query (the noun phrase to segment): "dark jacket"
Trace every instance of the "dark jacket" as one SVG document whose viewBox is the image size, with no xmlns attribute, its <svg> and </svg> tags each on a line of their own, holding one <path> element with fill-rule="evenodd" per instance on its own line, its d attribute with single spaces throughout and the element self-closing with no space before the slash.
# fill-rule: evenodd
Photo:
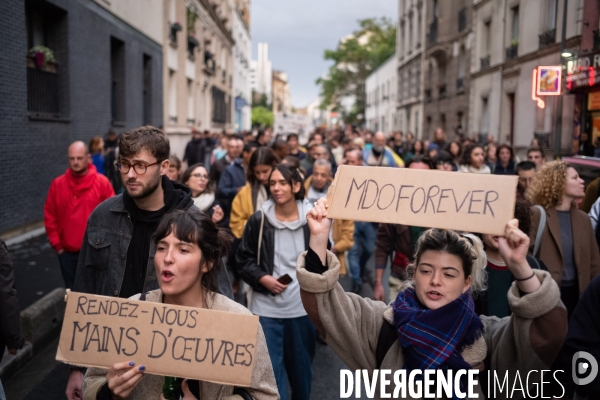
<svg viewBox="0 0 600 400">
<path fill-rule="evenodd" d="M 265 216 L 264 221 L 261 250 L 260 265 L 257 265 L 258 240 L 261 222 L 261 216 L 262 210 L 253 214 L 247 222 L 244 231 L 236 256 L 236 261 L 239 269 L 241 278 L 256 291 L 260 293 L 270 293 L 270 291 L 257 281 L 265 275 L 272 275 L 274 269 L 275 229 Z M 310 233 L 308 224 L 303 225 L 305 240 L 305 250 L 308 250 Z"/>
<path fill-rule="evenodd" d="M 246 176 L 241 159 L 236 159 L 232 165 L 227 166 L 221 175 L 217 189 L 217 196 L 225 215 L 224 221 L 228 227 L 230 217 L 231 205 L 240 188 L 246 184 Z"/>
<path fill-rule="evenodd" d="M 584 292 L 592 279 L 600 273 L 600 254 L 593 229 L 588 215 L 572 206 L 570 215 L 573 237 L 573 250 L 578 276 L 578 281 L 580 294 Z M 555 207 L 546 211 L 547 220 L 542 237 L 538 255 L 533 255 L 540 259 L 547 267 L 553 278 L 560 287 L 563 271 L 562 247 L 560 225 Z M 530 249 L 533 249 L 540 220 L 540 212 L 538 208 L 532 206 L 532 219 L 530 236 Z"/>
<path fill-rule="evenodd" d="M 498 160 L 494 169 L 493 168 L 493 173 L 497 175 L 515 175 L 515 164 L 514 160 L 510 160 L 508 165 L 506 166 L 508 167 L 502 167 L 502 166 L 499 160 Z"/>
<path fill-rule="evenodd" d="M 385 269 L 389 258 L 393 252 L 403 254 L 408 260 L 412 259 L 412 237 L 409 226 L 398 224 L 379 224 L 377 232 L 375 255 L 375 266 L 379 269 Z M 391 268 L 392 277 L 401 278 L 405 276 L 405 269 L 393 262 Z"/>
<path fill-rule="evenodd" d="M 227 155 L 226 155 L 215 161 L 211 167 L 209 172 L 210 180 L 213 185 L 218 186 L 221 176 L 226 167 L 230 165 L 230 163 L 228 160 Z"/>
<path fill-rule="evenodd" d="M 567 337 L 552 367 L 556 374 L 556 378 L 564 385 L 566 397 L 571 397 L 576 388 L 577 393 L 590 399 L 600 399 L 600 379 L 596 378 L 588 385 L 576 386 L 572 379 L 572 361 L 575 353 L 583 351 L 591 354 L 596 360 L 600 360 L 600 277 L 595 277 L 581 297 L 569 322 Z M 559 397 L 562 392 L 562 388 L 556 386 L 552 394 Z"/>
<path fill-rule="evenodd" d="M 73 291 L 101 295 L 119 297 L 121 290 L 125 273 L 127 253 L 132 238 L 133 226 L 130 216 L 125 207 L 122 193 L 103 202 L 90 215 L 79 258 L 75 283 Z M 158 289 L 158 285 L 154 265 L 155 244 L 151 240 L 143 292 Z M 219 277 L 219 291 L 228 297 L 232 297 L 231 287 L 226 271 L 224 267 Z M 184 209 L 188 209 L 194 206 L 190 196 L 190 201 L 185 203 Z M 173 183 L 178 188 L 183 188 L 179 183 Z"/>
<path fill-rule="evenodd" d="M 12 262 L 6 244 L 0 239 L 0 360 L 2 359 L 5 347 L 13 349 L 20 349 L 24 343 L 24 339 L 21 326 L 19 309 L 14 282 L 14 272 Z"/>
<path fill-rule="evenodd" d="M 187 145 L 184 153 L 184 157 L 183 161 L 187 161 L 189 166 L 199 163 L 205 163 L 205 158 L 207 150 L 210 146 L 210 141 L 204 137 L 200 139 L 194 139 L 190 140 Z"/>
</svg>

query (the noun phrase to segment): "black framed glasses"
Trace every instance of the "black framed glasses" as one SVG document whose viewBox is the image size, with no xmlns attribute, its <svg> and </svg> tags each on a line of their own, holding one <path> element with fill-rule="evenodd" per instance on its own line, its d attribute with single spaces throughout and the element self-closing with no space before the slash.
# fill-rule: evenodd
<svg viewBox="0 0 600 400">
<path fill-rule="evenodd" d="M 147 170 L 147 168 L 154 165 L 159 164 L 159 161 L 156 162 L 151 164 L 146 165 L 144 164 L 139 164 L 137 163 L 132 165 L 125 163 L 117 163 L 115 164 L 118 170 L 122 173 L 127 174 L 130 170 L 132 166 L 136 174 L 141 175 L 145 174 Z"/>
</svg>

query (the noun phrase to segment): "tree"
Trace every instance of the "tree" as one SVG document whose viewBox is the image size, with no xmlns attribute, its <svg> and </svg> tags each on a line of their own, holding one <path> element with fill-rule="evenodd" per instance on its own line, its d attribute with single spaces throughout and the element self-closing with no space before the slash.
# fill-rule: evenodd
<svg viewBox="0 0 600 400">
<path fill-rule="evenodd" d="M 360 28 L 350 36 L 341 40 L 335 50 L 325 50 L 324 59 L 333 61 L 333 65 L 329 69 L 328 76 L 319 79 L 315 82 L 321 86 L 322 108 L 333 106 L 333 110 L 338 111 L 340 107 L 339 100 L 344 97 L 354 96 L 355 103 L 353 108 L 346 118 L 346 122 L 354 122 L 359 114 L 364 114 L 366 102 L 365 83 L 366 79 L 373 71 L 394 54 L 396 39 L 396 25 L 389 19 L 384 17 L 379 19 L 371 18 L 358 21 Z"/>
<path fill-rule="evenodd" d="M 259 126 L 265 128 L 272 127 L 274 122 L 274 115 L 270 110 L 262 106 L 252 107 L 252 113 L 251 117 L 253 126 Z"/>
</svg>

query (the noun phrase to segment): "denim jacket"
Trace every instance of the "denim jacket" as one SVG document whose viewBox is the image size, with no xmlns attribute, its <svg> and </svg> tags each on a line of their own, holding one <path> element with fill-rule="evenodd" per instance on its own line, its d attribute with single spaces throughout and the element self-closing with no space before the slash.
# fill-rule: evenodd
<svg viewBox="0 0 600 400">
<path fill-rule="evenodd" d="M 89 218 L 80 253 L 74 287 L 73 291 L 93 294 L 118 297 L 121 289 L 126 266 L 127 252 L 133 232 L 133 225 L 131 218 L 124 205 L 122 193 L 101 203 L 92 213 Z M 159 288 L 154 266 L 155 244 L 151 240 L 147 268 L 143 290 L 144 293 Z M 223 266 L 219 278 L 219 292 L 232 299 L 232 290 L 226 270 Z"/>
</svg>

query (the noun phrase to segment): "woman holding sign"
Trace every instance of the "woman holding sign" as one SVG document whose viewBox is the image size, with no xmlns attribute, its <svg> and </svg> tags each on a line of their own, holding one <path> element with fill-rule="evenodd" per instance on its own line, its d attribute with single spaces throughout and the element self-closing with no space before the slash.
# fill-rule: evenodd
<svg viewBox="0 0 600 400">
<path fill-rule="evenodd" d="M 245 314 L 250 314 L 247 309 L 224 296 L 218 293 L 218 275 L 222 264 L 221 260 L 227 253 L 231 239 L 229 234 L 221 228 L 217 227 L 210 217 L 193 209 L 176 211 L 165 216 L 160 223 L 154 237 L 156 246 L 155 267 L 160 289 L 132 297 L 132 299 L 160 303 Z M 174 378 L 145 374 L 145 366 L 137 364 L 135 360 L 129 360 L 124 362 L 115 364 L 108 370 L 93 368 L 88 369 L 83 384 L 83 395 L 85 400 L 120 399 L 159 399 L 164 393 L 171 397 L 175 388 L 168 386 Z M 259 324 L 253 359 L 251 386 L 243 391 L 254 399 L 278 399 L 277 389 L 263 331 Z M 235 394 L 240 390 L 232 386 L 202 381 L 184 380 L 181 386 L 181 393 L 177 393 L 173 396 L 179 400 L 179 395 L 186 399 L 243 399 Z M 205 343 L 207 355 L 209 346 Z"/>
<path fill-rule="evenodd" d="M 507 295 L 513 312 L 512 316 L 501 319 L 493 317 L 478 317 L 474 311 L 472 293 L 484 288 L 485 255 L 481 241 L 473 234 L 462 234 L 449 230 L 431 229 L 422 234 L 417 243 L 411 287 L 400 293 L 394 302 L 389 305 L 344 292 L 338 282 L 339 262 L 326 248 L 331 222 L 327 217 L 328 203 L 324 199 L 318 201 L 307 217 L 311 233 L 309 250 L 298 258 L 297 275 L 301 288 L 304 307 L 326 341 L 351 370 L 368 369 L 369 376 L 375 369 L 400 370 L 428 370 L 453 371 L 488 368 L 503 377 L 506 372 L 511 386 L 518 371 L 521 377 L 533 370 L 547 370 L 559 350 L 567 329 L 566 313 L 561 303 L 559 289 L 548 272 L 533 271 L 526 260 L 529 238 L 518 229 L 515 219 L 506 225 L 505 237 L 499 239 L 500 252 L 516 280 Z M 527 384 L 540 383 L 540 373 L 529 375 Z M 467 384 L 463 381 L 459 388 L 453 384 L 454 393 L 447 398 L 451 398 Z M 479 392 L 478 398 L 483 398 L 483 389 L 474 383 L 475 392 Z M 511 398 L 507 393 L 494 398 Z M 479 382 L 483 381 L 486 375 L 480 373 Z"/>
<path fill-rule="evenodd" d="M 288 381 L 295 400 L 309 400 L 312 378 L 312 363 L 315 353 L 316 331 L 303 306 L 300 297 L 300 289 L 296 276 L 296 263 L 299 255 L 308 248 L 309 234 L 306 216 L 312 205 L 305 198 L 303 180 L 298 170 L 280 164 L 275 167 L 269 178 L 271 199 L 264 203 L 262 209 L 256 213 L 248 220 L 236 257 L 242 279 L 253 289 L 249 302 L 249 309 L 256 315 L 260 316 L 260 322 L 264 331 L 281 399 L 288 399 Z"/>
</svg>

